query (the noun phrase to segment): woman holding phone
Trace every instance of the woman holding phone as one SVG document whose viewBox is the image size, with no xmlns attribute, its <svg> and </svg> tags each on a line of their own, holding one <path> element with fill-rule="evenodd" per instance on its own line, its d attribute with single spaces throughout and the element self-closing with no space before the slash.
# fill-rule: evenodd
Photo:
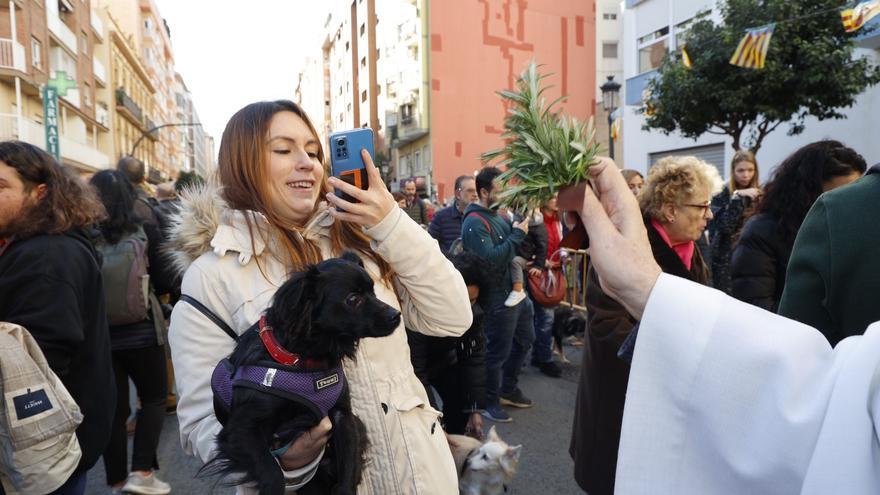
<svg viewBox="0 0 880 495">
<path fill-rule="evenodd" d="M 184 273 L 181 292 L 197 300 L 240 334 L 255 322 L 290 273 L 348 250 L 357 251 L 374 281 L 377 297 L 403 312 L 402 324 L 391 336 L 361 341 L 355 361 L 344 363 L 354 413 L 366 424 L 369 445 L 358 493 L 375 494 L 456 493 L 458 476 L 440 422 L 411 366 L 404 327 L 432 336 L 460 337 L 471 325 L 471 312 L 449 310 L 471 306 L 463 279 L 441 252 L 431 237 L 397 207 L 366 150 L 361 153 L 368 176 L 369 188 L 362 190 L 326 174 L 322 145 L 307 115 L 292 101 L 275 101 L 250 104 L 231 117 L 221 139 L 218 168 L 219 188 L 209 186 L 183 196 L 179 224 L 174 232 L 175 260 Z M 182 303 L 176 306 L 171 319 L 170 340 L 177 381 L 181 440 L 186 451 L 208 461 L 214 456 L 215 438 L 221 427 L 214 415 L 210 379 L 214 366 L 234 349 L 236 342 L 193 305 Z M 299 438 L 278 459 L 289 492 L 309 482 L 330 434 L 328 418 Z M 341 199 L 333 189 L 353 197 L 357 203 Z"/>
</svg>

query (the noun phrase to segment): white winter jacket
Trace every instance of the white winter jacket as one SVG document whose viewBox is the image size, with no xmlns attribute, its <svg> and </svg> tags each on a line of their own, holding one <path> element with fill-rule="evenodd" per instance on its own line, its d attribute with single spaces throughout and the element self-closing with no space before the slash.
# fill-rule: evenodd
<svg viewBox="0 0 880 495">
<path fill-rule="evenodd" d="M 404 327 L 435 336 L 460 336 L 471 324 L 470 302 L 462 277 L 442 254 L 436 242 L 401 210 L 395 208 L 377 225 L 364 231 L 371 241 L 373 251 L 389 263 L 395 274 L 394 289 L 382 282 L 376 264 L 364 258 L 365 267 L 374 279 L 377 298 L 403 312 L 402 325 L 389 337 L 364 339 L 357 350 L 356 361 L 344 362 L 353 410 L 366 426 L 369 442 L 359 494 L 457 494 L 457 475 L 445 436 L 438 419 L 440 413 L 431 407 L 424 388 L 413 372 Z M 281 246 L 263 242 L 260 235 L 251 241 L 244 212 L 227 208 L 215 192 L 205 189 L 184 198 L 174 244 L 177 265 L 185 270 L 181 292 L 199 300 L 240 334 L 253 324 L 270 302 L 275 291 L 286 280 L 290 269 L 269 253 Z M 206 461 L 214 457 L 215 437 L 221 428 L 214 414 L 210 378 L 215 365 L 234 350 L 235 342 L 199 311 L 184 302 L 174 306 L 169 335 L 178 392 L 178 413 L 181 441 L 185 451 Z M 328 227 L 335 221 L 322 206 L 308 223 L 301 235 L 317 241 L 325 258 L 332 258 Z M 306 480 L 315 463 L 295 473 L 285 473 L 287 480 Z M 259 213 L 247 212 L 256 222 L 256 228 L 268 233 L 269 223 Z M 265 277 L 256 262 L 259 258 Z"/>
</svg>

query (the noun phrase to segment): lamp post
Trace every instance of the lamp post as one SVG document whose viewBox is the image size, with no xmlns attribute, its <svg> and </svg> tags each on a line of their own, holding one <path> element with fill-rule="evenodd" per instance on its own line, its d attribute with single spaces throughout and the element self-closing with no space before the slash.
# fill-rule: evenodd
<svg viewBox="0 0 880 495">
<path fill-rule="evenodd" d="M 607 113 L 609 140 L 609 150 L 610 158 L 614 159 L 614 141 L 612 131 L 613 120 L 612 115 L 617 108 L 617 96 L 621 87 L 620 83 L 616 82 L 613 75 L 608 75 L 605 83 L 600 86 L 603 98 L 603 110 Z"/>
</svg>

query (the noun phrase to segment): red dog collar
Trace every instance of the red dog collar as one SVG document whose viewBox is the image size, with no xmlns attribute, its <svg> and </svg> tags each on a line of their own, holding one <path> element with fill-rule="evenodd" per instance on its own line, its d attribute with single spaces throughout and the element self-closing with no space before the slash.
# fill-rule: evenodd
<svg viewBox="0 0 880 495">
<path fill-rule="evenodd" d="M 267 324 L 265 315 L 261 315 L 259 323 L 259 335 L 262 342 L 272 358 L 277 362 L 283 365 L 297 367 L 301 360 L 300 355 L 291 353 L 282 347 L 280 345 L 274 337 L 273 328 Z M 303 367 L 307 369 L 321 369 L 327 367 L 327 363 L 321 360 L 306 359 Z"/>
</svg>

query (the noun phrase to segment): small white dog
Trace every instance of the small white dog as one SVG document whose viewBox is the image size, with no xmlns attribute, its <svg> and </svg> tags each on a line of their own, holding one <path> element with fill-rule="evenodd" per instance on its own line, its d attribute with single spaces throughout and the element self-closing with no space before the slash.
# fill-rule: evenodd
<svg viewBox="0 0 880 495">
<path fill-rule="evenodd" d="M 516 473 L 522 445 L 511 447 L 498 436 L 494 426 L 490 430 L 485 443 L 471 437 L 456 435 L 448 435 L 449 440 L 459 477 L 459 489 L 461 495 L 502 495 Z"/>
</svg>

